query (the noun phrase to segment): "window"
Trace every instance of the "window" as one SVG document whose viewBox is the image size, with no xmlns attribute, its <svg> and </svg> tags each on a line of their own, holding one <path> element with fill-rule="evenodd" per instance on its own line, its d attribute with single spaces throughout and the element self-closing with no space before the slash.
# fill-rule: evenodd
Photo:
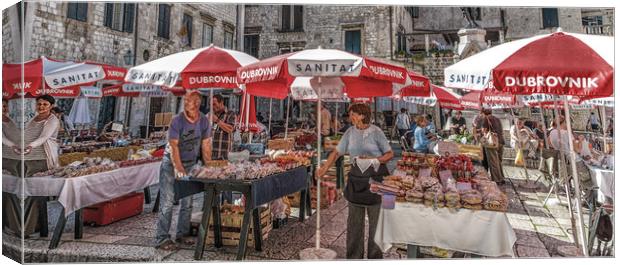
<svg viewBox="0 0 620 265">
<path fill-rule="evenodd" d="M 481 19 L 482 15 L 482 11 L 481 8 L 474 8 L 475 13 L 472 15 L 474 15 L 474 19 L 478 21 L 479 21 L 483 20 Z"/>
<path fill-rule="evenodd" d="M 419 7 L 413 7 L 409 6 L 411 7 L 405 7 L 406 11 L 409 13 L 412 18 L 419 18 Z"/>
<path fill-rule="evenodd" d="M 556 8 L 542 8 L 542 10 L 543 28 L 550 28 L 557 27 L 559 26 L 558 15 L 558 9 Z"/>
<path fill-rule="evenodd" d="M 169 39 L 170 23 L 170 5 L 166 4 L 159 4 L 158 25 L 158 37 Z"/>
<path fill-rule="evenodd" d="M 233 33 L 229 31 L 225 31 L 224 36 L 224 48 L 229 49 L 233 49 Z"/>
<path fill-rule="evenodd" d="M 406 52 L 407 50 L 407 43 L 406 36 L 404 30 L 397 32 L 397 51 L 400 52 Z"/>
<path fill-rule="evenodd" d="M 213 26 L 209 24 L 205 23 L 203 23 L 203 27 L 202 44 L 203 47 L 210 45 L 212 42 L 213 44 Z"/>
<path fill-rule="evenodd" d="M 84 22 L 87 21 L 87 15 L 88 3 L 68 3 L 68 6 L 67 17 L 73 19 Z"/>
<path fill-rule="evenodd" d="M 244 52 L 257 58 L 259 57 L 259 35 L 255 34 L 253 35 L 245 35 L 244 38 Z"/>
<path fill-rule="evenodd" d="M 28 3 L 26 2 L 21 1 L 17 3 L 16 2 L 16 6 L 18 18 L 18 24 L 20 33 L 20 37 L 22 33 L 22 23 L 24 23 L 24 21 L 22 21 L 24 16 L 22 16 L 22 2 L 23 4 L 23 14 L 25 14 L 27 10 Z"/>
<path fill-rule="evenodd" d="M 361 54 L 361 30 L 352 30 L 350 31 L 345 31 L 345 50 L 352 53 L 357 54 Z"/>
<path fill-rule="evenodd" d="M 303 6 L 297 5 L 283 5 L 282 8 L 282 26 L 281 31 L 303 31 Z"/>
<path fill-rule="evenodd" d="M 603 17 L 601 16 L 586 16 L 582 18 L 582 25 L 585 26 L 598 26 L 603 25 Z"/>
<path fill-rule="evenodd" d="M 105 9 L 104 26 L 119 31 L 131 33 L 133 32 L 133 26 L 135 14 L 135 4 L 109 3 L 105 3 Z"/>
<path fill-rule="evenodd" d="M 184 43 L 184 46 L 192 46 L 193 36 L 193 18 L 189 15 L 185 14 L 184 13 L 182 22 L 184 30 L 183 34 L 187 34 L 182 38 L 185 38 L 181 41 Z"/>
</svg>

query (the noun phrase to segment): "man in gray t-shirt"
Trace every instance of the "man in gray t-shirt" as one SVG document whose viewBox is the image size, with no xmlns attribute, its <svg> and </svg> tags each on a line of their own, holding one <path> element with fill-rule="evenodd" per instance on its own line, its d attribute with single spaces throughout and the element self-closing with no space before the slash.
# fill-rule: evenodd
<svg viewBox="0 0 620 265">
<path fill-rule="evenodd" d="M 211 139 L 211 128 L 207 117 L 200 112 L 201 95 L 196 91 L 189 91 L 184 98 L 184 112 L 174 117 L 168 132 L 168 142 L 160 170 L 159 186 L 160 190 L 160 205 L 157 225 L 156 242 L 156 247 L 166 250 L 173 250 L 177 248 L 169 233 L 172 219 L 174 198 L 174 183 L 177 176 L 185 176 L 196 163 L 199 154 L 202 154 L 202 158 L 205 163 L 211 159 L 212 144 Z M 193 239 L 188 237 L 190 233 L 190 223 L 192 208 L 192 197 L 181 198 L 176 235 L 176 240 L 184 244 L 194 244 Z"/>
</svg>

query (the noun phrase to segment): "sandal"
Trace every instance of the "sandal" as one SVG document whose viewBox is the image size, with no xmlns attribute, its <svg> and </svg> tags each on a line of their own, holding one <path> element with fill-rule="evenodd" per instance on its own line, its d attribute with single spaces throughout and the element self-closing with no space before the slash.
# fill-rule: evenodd
<svg viewBox="0 0 620 265">
<path fill-rule="evenodd" d="M 174 251 L 178 249 L 178 248 L 175 243 L 172 240 L 168 240 L 166 241 L 160 245 L 156 246 L 157 249 L 165 250 L 166 251 Z"/>
</svg>

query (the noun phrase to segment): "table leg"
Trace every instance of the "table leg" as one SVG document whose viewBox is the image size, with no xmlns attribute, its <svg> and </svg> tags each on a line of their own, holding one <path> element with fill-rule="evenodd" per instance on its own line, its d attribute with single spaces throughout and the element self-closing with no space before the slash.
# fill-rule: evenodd
<svg viewBox="0 0 620 265">
<path fill-rule="evenodd" d="M 299 217 L 300 222 L 302 222 L 305 220 L 306 214 L 306 193 L 308 192 L 307 189 L 304 189 L 300 191 L 300 192 Z"/>
<path fill-rule="evenodd" d="M 419 246 L 410 244 L 407 244 L 407 258 L 410 259 L 416 259 L 418 258 L 419 250 Z"/>
<path fill-rule="evenodd" d="M 152 212 L 155 213 L 159 211 L 160 201 L 160 193 L 159 190 L 156 196 L 155 202 L 153 207 Z"/>
<path fill-rule="evenodd" d="M 40 237 L 48 237 L 49 230 L 48 227 L 48 216 L 47 205 L 48 197 L 44 197 L 40 200 L 39 209 L 39 220 L 38 220 L 40 227 Z"/>
<path fill-rule="evenodd" d="M 74 238 L 77 239 L 82 239 L 83 235 L 83 220 L 82 209 L 78 209 L 74 214 L 75 214 L 75 224 Z"/>
<path fill-rule="evenodd" d="M 148 186 L 144 188 L 144 192 L 145 204 L 150 204 L 151 202 L 151 194 L 150 189 Z"/>
<path fill-rule="evenodd" d="M 260 223 L 260 210 L 261 209 L 257 208 L 252 211 L 253 219 L 253 232 L 254 238 L 255 250 L 260 251 L 262 251 L 262 229 Z"/>
<path fill-rule="evenodd" d="M 53 233 L 52 238 L 50 242 L 49 249 L 54 249 L 58 247 L 61 237 L 63 233 L 66 222 L 65 214 L 65 210 L 63 208 L 62 211 L 61 211 Z"/>
<path fill-rule="evenodd" d="M 9 194 L 9 198 L 10 202 L 15 214 L 13 217 L 14 217 L 14 221 L 17 226 L 18 230 L 19 231 L 15 231 L 16 233 L 21 234 L 21 230 L 22 230 L 21 226 L 22 222 L 21 221 L 23 217 L 23 216 L 19 202 L 19 200 L 15 194 Z"/>
<path fill-rule="evenodd" d="M 246 203 L 243 220 L 242 226 L 240 234 L 240 240 L 238 248 L 238 251 L 236 259 L 239 260 L 243 260 L 245 257 L 247 245 L 247 240 L 250 220 L 252 208 L 252 203 L 250 194 L 245 193 L 247 194 L 244 194 L 246 198 Z"/>
<path fill-rule="evenodd" d="M 221 209 L 219 197 L 221 197 L 216 194 L 214 194 L 214 200 L 211 208 L 213 213 L 214 225 L 214 239 L 215 247 L 219 248 L 223 247 L 222 237 L 221 220 Z M 215 190 L 213 190 L 213 193 L 215 193 Z"/>
<path fill-rule="evenodd" d="M 206 199 L 203 203 L 203 213 L 201 223 L 199 229 L 198 240 L 195 252 L 194 259 L 197 260 L 202 260 L 204 252 L 204 247 L 206 243 L 208 233 L 209 221 L 211 211 L 211 207 L 213 204 L 215 195 L 212 189 L 207 189 L 205 192 Z"/>
</svg>

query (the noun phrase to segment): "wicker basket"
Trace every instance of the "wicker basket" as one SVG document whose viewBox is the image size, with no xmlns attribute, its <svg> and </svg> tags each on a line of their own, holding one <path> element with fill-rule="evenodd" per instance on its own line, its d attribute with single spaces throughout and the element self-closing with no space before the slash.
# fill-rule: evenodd
<svg viewBox="0 0 620 265">
<path fill-rule="evenodd" d="M 293 138 L 288 138 L 284 139 L 279 139 L 269 140 L 267 145 L 268 149 L 275 150 L 292 150 L 294 147 L 295 142 Z"/>
</svg>

